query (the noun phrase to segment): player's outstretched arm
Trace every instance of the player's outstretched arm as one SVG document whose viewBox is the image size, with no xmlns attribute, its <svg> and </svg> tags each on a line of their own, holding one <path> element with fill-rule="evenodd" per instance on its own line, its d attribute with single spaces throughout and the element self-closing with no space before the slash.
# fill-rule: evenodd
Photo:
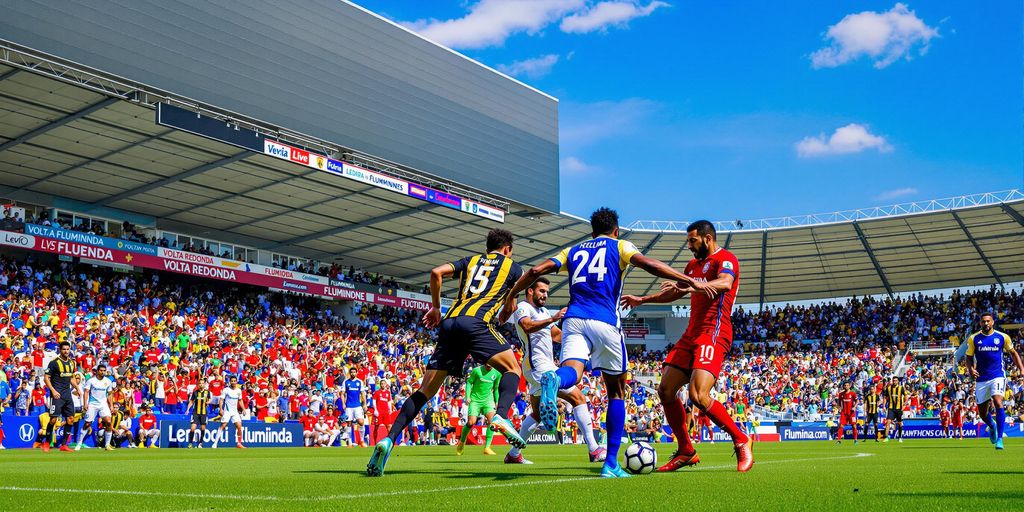
<svg viewBox="0 0 1024 512">
<path fill-rule="evenodd" d="M 524 317 L 519 320 L 519 324 L 523 329 L 526 334 L 531 334 L 541 330 L 548 326 L 557 322 L 563 318 L 568 308 L 563 308 L 549 318 L 544 320 L 535 320 L 528 317 Z"/>
<path fill-rule="evenodd" d="M 452 276 L 455 271 L 454 265 L 447 263 L 436 267 L 431 270 L 429 282 L 432 302 L 432 306 L 424 315 L 422 319 L 422 324 L 429 329 L 436 327 L 440 322 L 441 314 L 440 290 L 444 278 Z"/>
<path fill-rule="evenodd" d="M 687 284 L 692 284 L 692 279 L 661 261 L 654 258 L 648 257 L 638 252 L 630 256 L 630 263 L 654 276 L 666 279 L 683 282 Z"/>
<path fill-rule="evenodd" d="M 525 272 L 515 284 L 506 297 L 504 305 L 498 319 L 500 323 L 506 323 L 516 309 L 516 302 L 518 295 L 529 287 L 537 279 L 542 276 L 556 271 L 560 268 L 553 260 L 548 259 Z"/>
<path fill-rule="evenodd" d="M 677 286 L 675 281 L 667 281 L 662 284 L 661 290 L 655 294 L 642 296 L 626 295 L 621 298 L 620 305 L 624 307 L 635 308 L 641 305 L 651 303 L 661 304 L 673 302 L 683 297 L 694 290 L 691 288 L 681 288 Z"/>
</svg>

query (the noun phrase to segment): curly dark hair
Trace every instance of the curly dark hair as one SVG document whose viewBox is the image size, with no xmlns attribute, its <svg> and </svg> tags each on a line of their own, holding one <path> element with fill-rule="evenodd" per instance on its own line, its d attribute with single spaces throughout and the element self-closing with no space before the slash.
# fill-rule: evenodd
<svg viewBox="0 0 1024 512">
<path fill-rule="evenodd" d="M 696 230 L 698 236 L 702 237 L 708 234 L 712 234 L 712 239 L 716 241 L 716 231 L 714 225 L 710 221 L 704 220 L 699 220 L 690 224 L 687 228 L 687 232 Z"/>
<path fill-rule="evenodd" d="M 594 236 L 605 235 L 610 235 L 618 226 L 619 217 L 616 211 L 606 207 L 601 207 L 592 214 L 590 220 L 592 228 L 592 233 Z"/>
<path fill-rule="evenodd" d="M 498 250 L 506 246 L 512 247 L 514 241 L 514 237 L 512 233 L 503 229 L 493 229 L 488 233 L 486 243 L 487 252 Z"/>
</svg>

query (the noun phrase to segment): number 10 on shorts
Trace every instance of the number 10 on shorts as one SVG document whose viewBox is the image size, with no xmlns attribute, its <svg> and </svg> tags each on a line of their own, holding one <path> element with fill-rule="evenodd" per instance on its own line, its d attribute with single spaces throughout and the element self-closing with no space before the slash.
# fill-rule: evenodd
<svg viewBox="0 0 1024 512">
<path fill-rule="evenodd" d="M 704 363 L 708 363 L 713 362 L 715 345 L 701 345 L 699 352 L 699 360 Z"/>
</svg>

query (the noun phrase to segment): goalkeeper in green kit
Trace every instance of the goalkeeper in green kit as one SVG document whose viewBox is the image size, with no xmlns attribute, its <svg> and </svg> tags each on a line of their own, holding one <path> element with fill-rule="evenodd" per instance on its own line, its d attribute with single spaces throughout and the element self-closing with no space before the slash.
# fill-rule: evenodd
<svg viewBox="0 0 1024 512">
<path fill-rule="evenodd" d="M 463 454 L 467 437 L 479 417 L 482 413 L 488 421 L 484 424 L 489 424 L 496 411 L 496 404 L 498 396 L 498 388 L 496 384 L 503 374 L 485 363 L 481 367 L 474 368 L 466 380 L 465 389 L 468 406 L 467 421 L 463 428 L 456 450 L 457 455 Z M 491 455 L 497 454 L 491 449 L 493 434 L 492 429 L 486 429 L 486 443 L 482 454 Z"/>
</svg>

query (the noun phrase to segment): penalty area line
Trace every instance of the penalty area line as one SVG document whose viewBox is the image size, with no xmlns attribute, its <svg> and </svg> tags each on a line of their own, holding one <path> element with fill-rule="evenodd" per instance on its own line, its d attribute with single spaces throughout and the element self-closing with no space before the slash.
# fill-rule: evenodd
<svg viewBox="0 0 1024 512">
<path fill-rule="evenodd" d="M 520 482 L 423 489 L 404 490 L 368 493 L 286 497 L 278 496 L 212 494 L 104 489 L 80 489 L 12 486 L 0 486 L 0 490 L 20 492 L 57 492 L 87 494 L 156 497 L 167 497 L 234 500 L 293 501 L 328 501 L 425 494 L 440 492 L 465 491 L 539 485 L 572 482 L 603 480 L 593 476 L 568 478 L 535 480 Z M 754 463 L 758 465 L 864 458 L 875 455 L 871 453 L 858 453 L 845 456 L 773 460 Z M 731 468 L 733 465 L 695 467 L 688 471 L 701 471 Z"/>
</svg>

